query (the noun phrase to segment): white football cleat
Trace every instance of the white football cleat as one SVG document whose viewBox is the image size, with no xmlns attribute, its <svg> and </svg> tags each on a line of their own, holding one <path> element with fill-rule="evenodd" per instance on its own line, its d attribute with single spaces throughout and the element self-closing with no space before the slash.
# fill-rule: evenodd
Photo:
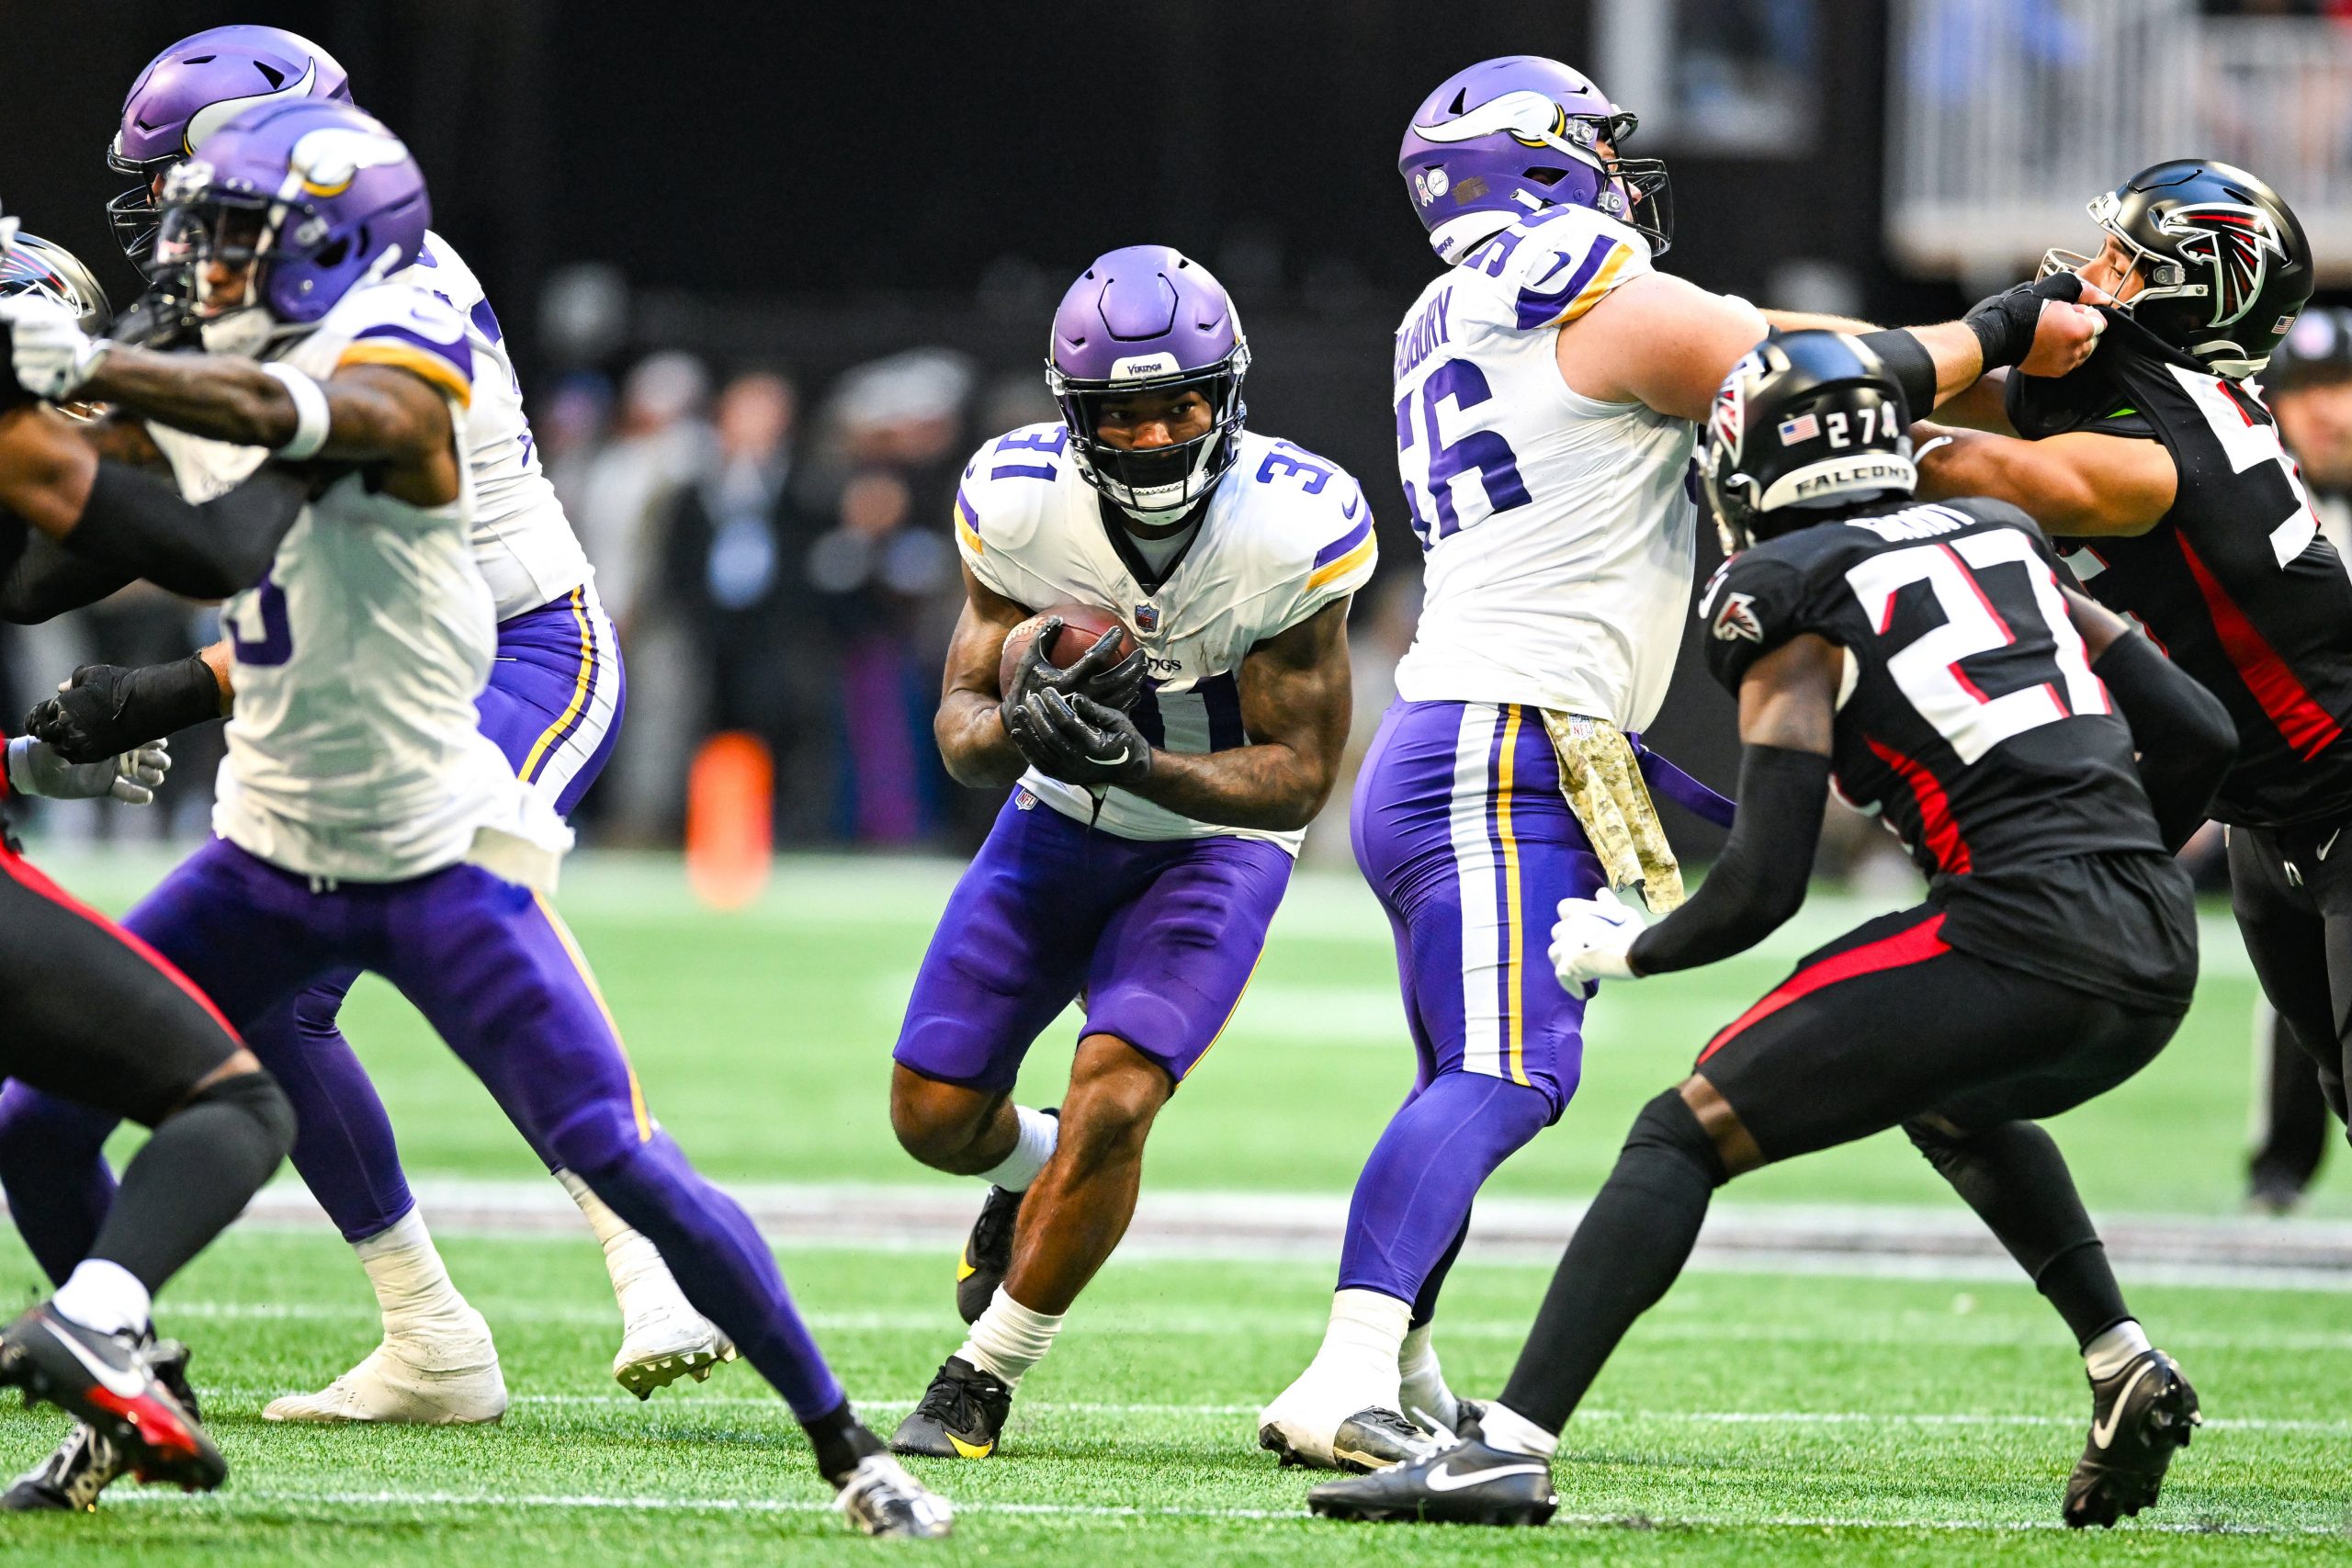
<svg viewBox="0 0 2352 1568">
<path fill-rule="evenodd" d="M 1323 1469 L 1339 1468 L 1332 1446 L 1340 1426 L 1369 1402 L 1313 1364 L 1261 1412 L 1258 1418 L 1260 1447 L 1279 1455 L 1283 1465 Z"/>
<path fill-rule="evenodd" d="M 624 1388 L 644 1401 L 655 1391 L 687 1376 L 705 1382 L 716 1366 L 736 1359 L 738 1351 L 729 1338 L 677 1294 L 673 1299 L 634 1313 L 626 1320 L 624 1342 L 613 1363 L 613 1376 Z"/>
<path fill-rule="evenodd" d="M 480 1336 L 463 1337 L 390 1336 L 362 1361 L 315 1393 L 282 1395 L 264 1407 L 264 1420 L 292 1423 L 493 1424 L 502 1421 L 509 1401 L 495 1350 L 485 1326 Z"/>
</svg>

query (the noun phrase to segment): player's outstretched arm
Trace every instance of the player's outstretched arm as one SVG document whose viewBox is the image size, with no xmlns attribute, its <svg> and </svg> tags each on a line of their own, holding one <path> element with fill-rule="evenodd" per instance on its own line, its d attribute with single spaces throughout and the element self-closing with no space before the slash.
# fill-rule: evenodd
<svg viewBox="0 0 2352 1568">
<path fill-rule="evenodd" d="M 2238 750 L 2234 724 L 2221 701 L 2157 650 L 2148 637 L 2086 596 L 2069 589 L 2064 592 L 2071 619 L 2084 639 L 2093 671 L 2105 685 L 2133 732 L 2141 779 L 2167 851 L 2177 852 L 2205 821 L 2207 810 L 2235 759 Z"/>
<path fill-rule="evenodd" d="M 934 719 L 934 735 L 949 776 L 970 788 L 1003 788 L 1017 781 L 1030 764 L 1007 733 L 1001 716 L 1000 667 L 1006 636 L 1030 615 L 1027 610 L 980 583 L 967 565 L 962 570 L 966 597 L 945 660 L 941 704 Z"/>
<path fill-rule="evenodd" d="M 1919 475 L 1917 496 L 1924 501 L 1984 496 L 2015 504 L 2053 536 L 2078 536 L 2145 534 L 2172 508 L 2178 473 L 2168 449 L 2154 440 L 2075 431 L 2033 441 L 1921 422 L 1912 431 Z"/>
</svg>

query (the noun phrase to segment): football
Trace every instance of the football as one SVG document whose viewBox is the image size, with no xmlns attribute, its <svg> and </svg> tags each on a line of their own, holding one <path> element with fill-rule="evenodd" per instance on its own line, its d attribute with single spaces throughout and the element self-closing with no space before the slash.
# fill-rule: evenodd
<svg viewBox="0 0 2352 1568">
<path fill-rule="evenodd" d="M 1007 634 L 1000 663 L 1000 692 L 1010 691 L 1016 670 L 1046 621 L 1058 616 L 1063 623 L 1045 655 L 1056 668 L 1067 668 L 1077 661 L 1104 633 L 1115 629 L 1120 632 L 1119 655 L 1123 659 L 1136 649 L 1135 639 L 1114 615 L 1100 608 L 1071 603 L 1053 606 L 1020 623 Z"/>
</svg>

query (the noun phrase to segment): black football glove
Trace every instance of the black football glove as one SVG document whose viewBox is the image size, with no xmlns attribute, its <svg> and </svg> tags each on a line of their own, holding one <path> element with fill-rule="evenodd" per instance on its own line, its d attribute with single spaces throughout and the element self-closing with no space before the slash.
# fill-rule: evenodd
<svg viewBox="0 0 2352 1568">
<path fill-rule="evenodd" d="M 1015 739 L 1032 762 L 1049 776 L 1081 787 L 1134 786 L 1151 771 L 1152 748 L 1129 716 L 1080 693 L 1067 697 L 1054 690 L 1035 693 L 1021 705 Z"/>
<path fill-rule="evenodd" d="M 1011 690 L 1002 694 L 1008 711 L 1039 691 L 1056 691 L 1067 695 L 1081 694 L 1102 705 L 1124 711 L 1131 707 L 1139 694 L 1146 671 L 1146 656 L 1140 647 L 1123 660 L 1116 658 L 1120 629 L 1112 627 L 1067 669 L 1055 667 L 1046 654 L 1065 624 L 1058 616 L 1046 618 L 1016 667 Z"/>
<path fill-rule="evenodd" d="M 133 669 L 108 665 L 79 666 L 59 694 L 35 706 L 26 718 L 25 731 L 54 748 L 67 761 L 79 764 L 101 761 L 221 715 L 218 678 L 198 654 L 171 663 Z"/>
<path fill-rule="evenodd" d="M 2047 301 L 2078 302 L 2083 291 L 2082 279 L 2074 272 L 2058 272 L 1984 299 L 1969 310 L 1962 321 L 1979 339 L 1984 369 L 2018 366 L 2031 352 L 2042 307 Z"/>
</svg>

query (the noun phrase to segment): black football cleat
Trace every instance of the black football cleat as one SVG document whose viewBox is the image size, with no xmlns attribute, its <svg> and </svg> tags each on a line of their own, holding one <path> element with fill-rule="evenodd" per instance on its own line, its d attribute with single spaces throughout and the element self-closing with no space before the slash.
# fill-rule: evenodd
<svg viewBox="0 0 2352 1568">
<path fill-rule="evenodd" d="M 937 1373 L 913 1412 L 898 1427 L 888 1447 L 896 1453 L 940 1458 L 982 1459 L 992 1453 L 1009 1416 L 1012 1391 L 997 1377 L 952 1356 Z"/>
<path fill-rule="evenodd" d="M 127 1469 L 114 1445 L 87 1425 L 76 1420 L 62 1442 L 40 1465 L 16 1479 L 0 1497 L 0 1512 L 68 1511 L 89 1512 L 96 1509 L 99 1494 Z"/>
<path fill-rule="evenodd" d="M 2137 1354 L 2110 1378 L 2091 1381 L 2095 1415 L 2085 1452 L 2068 1481 L 2064 1507 L 2064 1521 L 2070 1528 L 2112 1527 L 2120 1516 L 2134 1516 L 2154 1503 L 2176 1450 L 2187 1447 L 2201 1417 L 2195 1391 L 2170 1356 L 2153 1348 Z"/>
<path fill-rule="evenodd" d="M 1363 1521 L 1422 1521 L 1499 1526 L 1538 1526 L 1547 1523 L 1559 1506 L 1546 1460 L 1491 1448 L 1473 1436 L 1421 1453 L 1419 1457 L 1361 1476 L 1318 1483 L 1308 1492 L 1309 1511 L 1320 1517 Z"/>
<path fill-rule="evenodd" d="M 70 1321 L 46 1303 L 23 1314 L 0 1336 L 0 1385 L 21 1388 L 28 1404 L 47 1399 L 93 1427 L 114 1447 L 139 1481 L 174 1483 L 190 1491 L 218 1488 L 227 1473 L 227 1463 L 206 1433 L 164 1384 L 139 1348 L 116 1336 L 102 1334 Z"/>
<path fill-rule="evenodd" d="M 894 1457 L 877 1452 L 865 1455 L 852 1471 L 839 1480 L 835 1506 L 854 1529 L 871 1537 L 903 1539 L 941 1539 L 952 1534 L 952 1510 L 947 1501 L 926 1489 Z"/>
<path fill-rule="evenodd" d="M 1016 1221 L 1025 1192 L 1011 1192 L 992 1185 L 959 1257 L 956 1273 L 957 1312 L 967 1325 L 978 1321 L 1009 1271 Z M 1058 1108 L 1047 1108 L 1043 1114 L 1058 1118 Z"/>
<path fill-rule="evenodd" d="M 1398 1412 L 1375 1406 L 1360 1411 L 1341 1421 L 1332 1438 L 1332 1453 L 1337 1468 L 1353 1473 L 1364 1473 L 1417 1458 L 1430 1451 L 1433 1443 Z"/>
</svg>

